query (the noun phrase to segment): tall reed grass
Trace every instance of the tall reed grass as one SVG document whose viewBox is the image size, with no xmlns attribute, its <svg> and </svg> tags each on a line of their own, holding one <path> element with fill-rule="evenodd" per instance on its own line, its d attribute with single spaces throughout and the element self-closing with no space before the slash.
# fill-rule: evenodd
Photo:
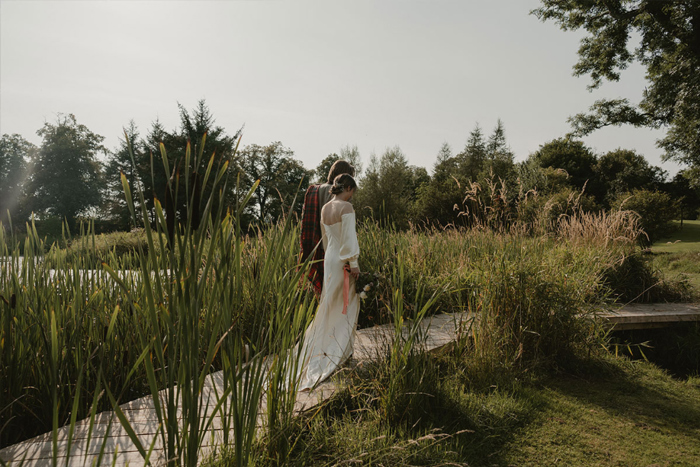
<svg viewBox="0 0 700 467">
<path fill-rule="evenodd" d="M 172 176 L 168 197 L 175 200 L 183 190 L 188 200 L 182 218 L 169 232 L 167 211 L 156 201 L 154 213 L 145 212 L 144 193 L 134 193 L 123 178 L 124 189 L 133 217 L 146 227 L 124 251 L 98 239 L 89 227 L 74 238 L 65 231 L 73 252 L 50 250 L 30 223 L 23 245 L 0 229 L 0 256 L 4 257 L 0 276 L 0 443 L 2 447 L 113 407 L 128 432 L 129 424 L 117 404 L 150 393 L 161 426 L 159 437 L 170 464 L 195 465 L 208 428 L 220 423 L 221 442 L 233 447 L 234 465 L 247 465 L 257 440 L 265 439 L 266 457 L 282 465 L 295 442 L 289 437 L 295 394 L 285 375 L 296 373 L 289 351 L 303 334 L 315 307 L 314 295 L 303 285 L 305 266 L 297 263 L 299 227 L 290 215 L 281 222 L 244 235 L 239 222 L 245 200 L 228 210 L 218 199 L 226 184 L 233 183 L 226 162 L 187 153 L 179 168 L 172 168 L 162 146 L 162 170 Z M 362 269 L 382 276 L 376 301 L 362 306 L 360 325 L 394 323 L 396 345 L 388 352 L 380 399 L 387 417 L 400 419 L 421 402 L 420 386 L 429 376 L 418 348 L 422 336 L 416 324 L 423 316 L 438 312 L 468 311 L 474 318 L 464 330 L 457 348 L 467 356 L 466 378 L 477 383 L 499 371 L 526 371 L 535 367 L 563 365 L 572 353 L 601 345 L 601 333 L 593 313 L 595 306 L 614 298 L 615 280 L 609 273 L 636 253 L 638 228 L 633 218 L 621 212 L 613 214 L 574 214 L 559 218 L 558 227 L 534 236 L 531 228 L 397 231 L 368 222 L 358 228 Z M 211 192 L 201 199 L 191 187 L 190 168 L 196 168 Z M 266 413 L 259 431 L 258 409 L 265 400 Z M 629 271 L 625 280 L 641 277 L 644 267 Z M 150 446 L 140 446 L 141 453 L 148 458 Z M 216 370 L 223 370 L 215 382 L 209 375 Z M 409 334 L 400 330 L 409 323 Z M 201 218 L 197 226 L 190 219 Z"/>
<path fill-rule="evenodd" d="M 270 377 L 270 356 L 284 353 L 300 337 L 309 320 L 313 297 L 298 286 L 305 271 L 297 265 L 296 238 L 291 218 L 255 238 L 244 237 L 238 220 L 252 190 L 236 209 L 225 211 L 218 198 L 229 180 L 228 161 L 204 160 L 201 152 L 194 157 L 188 149 L 180 166 L 203 174 L 202 185 L 213 179 L 210 197 L 199 200 L 187 177 L 173 176 L 168 187 L 170 200 L 186 191 L 185 222 L 174 222 L 174 232 L 158 199 L 155 203 L 154 222 L 145 210 L 144 194 L 139 192 L 141 212 L 135 211 L 131 190 L 123 176 L 122 181 L 132 216 L 143 219 L 145 241 L 126 253 L 109 252 L 106 257 L 96 248 L 95 235 L 88 231 L 81 236 L 80 255 L 53 254 L 44 262 L 45 246 L 34 228 L 25 241 L 23 258 L 13 240 L 0 235 L 0 250 L 5 260 L 0 278 L 3 313 L 0 340 L 0 416 L 0 440 L 3 446 L 46 431 L 57 433 L 59 427 L 111 407 L 147 463 L 153 446 L 144 446 L 118 404 L 150 393 L 158 421 L 160 442 L 165 449 L 164 460 L 171 465 L 196 465 L 207 432 L 219 423 L 220 441 L 235 446 L 236 465 L 246 465 L 260 425 L 258 413 L 267 393 L 273 395 L 267 406 L 266 430 L 276 435 L 292 415 L 294 386 L 279 390 Z M 177 175 L 180 169 L 171 171 L 165 148 L 161 146 L 163 171 Z M 273 366 L 285 374 L 288 359 L 282 359 Z M 217 368 L 223 371 L 215 381 L 208 375 Z M 197 227 L 191 219 L 202 219 Z M 95 269 L 96 257 L 103 261 Z"/>
</svg>

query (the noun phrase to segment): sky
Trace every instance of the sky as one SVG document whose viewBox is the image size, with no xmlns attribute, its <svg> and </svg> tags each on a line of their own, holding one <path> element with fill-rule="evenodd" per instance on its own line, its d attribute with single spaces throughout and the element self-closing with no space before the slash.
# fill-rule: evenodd
<svg viewBox="0 0 700 467">
<path fill-rule="evenodd" d="M 281 141 L 309 169 L 346 145 L 356 145 L 365 164 L 373 154 L 379 157 L 387 148 L 399 146 L 411 164 L 431 169 L 444 142 L 459 153 L 477 123 L 488 137 L 500 119 L 517 162 L 525 159 L 542 145 L 571 131 L 567 117 L 586 110 L 596 99 L 624 97 L 638 103 L 645 85 L 643 68 L 635 64 L 623 72 L 620 83 L 604 83 L 600 90 L 589 91 L 590 78 L 572 76 L 582 32 L 561 31 L 555 23 L 543 23 L 528 13 L 540 3 L 536 0 L 410 0 L 260 1 L 0 0 L 0 134 L 18 133 L 38 146 L 42 140 L 35 132 L 46 122 L 55 122 L 59 113 L 76 115 L 77 121 L 103 137 L 106 148 L 116 150 L 123 129 L 132 119 L 144 137 L 156 118 L 170 131 L 179 126 L 178 103 L 191 110 L 204 98 L 218 125 L 232 135 L 243 126 L 242 145 Z M 682 167 L 672 162 L 663 162 L 655 142 L 664 131 L 613 126 L 596 132 L 582 141 L 599 154 L 619 148 L 634 150 L 673 175 Z"/>
</svg>

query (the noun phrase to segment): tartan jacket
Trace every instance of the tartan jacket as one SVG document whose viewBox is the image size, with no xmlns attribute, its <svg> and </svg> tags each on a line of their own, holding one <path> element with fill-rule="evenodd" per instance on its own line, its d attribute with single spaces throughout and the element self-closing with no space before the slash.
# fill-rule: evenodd
<svg viewBox="0 0 700 467">
<path fill-rule="evenodd" d="M 313 253 L 313 262 L 309 271 L 308 277 L 312 284 L 316 293 L 320 295 L 322 288 L 324 271 L 323 266 L 324 252 L 322 242 L 322 235 L 320 223 L 319 185 L 310 185 L 306 192 L 302 212 L 302 220 L 300 241 L 301 245 L 301 262 L 306 261 Z"/>
</svg>

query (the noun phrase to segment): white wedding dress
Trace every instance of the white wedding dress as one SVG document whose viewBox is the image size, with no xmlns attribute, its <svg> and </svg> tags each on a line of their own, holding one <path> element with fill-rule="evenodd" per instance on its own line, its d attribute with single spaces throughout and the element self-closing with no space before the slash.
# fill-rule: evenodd
<svg viewBox="0 0 700 467">
<path fill-rule="evenodd" d="M 324 281 L 319 306 L 312 322 L 305 332 L 302 351 L 301 378 L 298 389 L 303 390 L 312 388 L 332 374 L 352 354 L 359 311 L 359 298 L 356 292 L 354 279 L 350 276 L 347 310 L 343 315 L 344 301 L 344 264 L 349 263 L 351 267 L 357 267 L 357 262 L 360 251 L 355 228 L 355 215 L 351 204 L 345 201 L 333 200 L 325 205 L 322 212 L 322 221 L 323 243 L 325 252 L 324 263 Z"/>
</svg>

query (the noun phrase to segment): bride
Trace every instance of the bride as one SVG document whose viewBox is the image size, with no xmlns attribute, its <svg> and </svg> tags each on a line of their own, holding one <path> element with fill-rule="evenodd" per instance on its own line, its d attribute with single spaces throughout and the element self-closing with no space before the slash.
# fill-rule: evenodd
<svg viewBox="0 0 700 467">
<path fill-rule="evenodd" d="M 303 359 L 299 390 L 308 390 L 324 380 L 349 358 L 353 351 L 355 333 L 359 312 L 359 298 L 355 290 L 354 280 L 359 276 L 358 260 L 359 248 L 355 228 L 355 213 L 350 201 L 357 188 L 355 180 L 348 174 L 342 174 L 335 178 L 331 192 L 335 196 L 322 208 L 321 219 L 322 240 L 325 252 L 323 286 L 319 305 L 315 317 L 305 333 L 301 355 Z M 346 286 L 346 274 L 350 276 L 348 286 Z M 345 270 L 347 264 L 350 271 Z"/>
</svg>

